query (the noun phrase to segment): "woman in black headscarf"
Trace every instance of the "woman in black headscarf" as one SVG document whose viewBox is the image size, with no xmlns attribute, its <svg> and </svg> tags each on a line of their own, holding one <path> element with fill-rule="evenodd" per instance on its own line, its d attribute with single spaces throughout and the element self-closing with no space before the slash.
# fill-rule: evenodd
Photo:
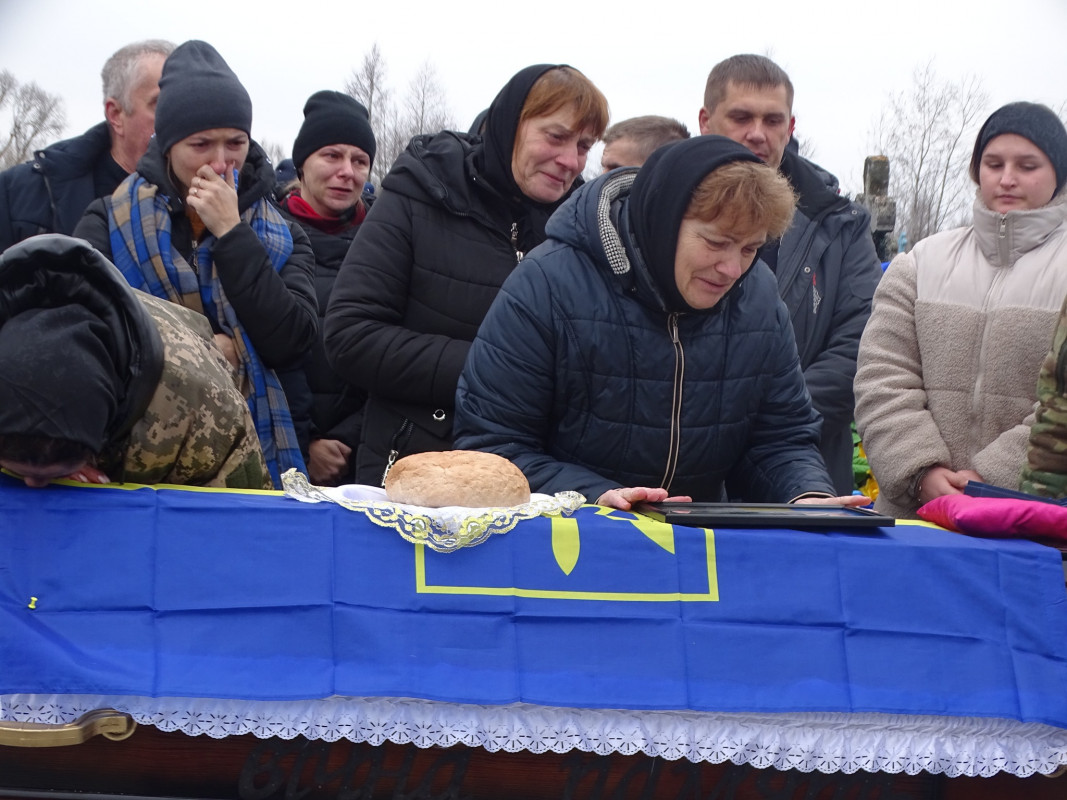
<svg viewBox="0 0 1067 800">
<path fill-rule="evenodd" d="M 817 447 L 818 419 L 805 386 L 787 312 L 779 298 L 773 275 L 763 264 L 752 267 L 759 246 L 784 232 L 793 217 L 793 194 L 787 182 L 742 146 L 720 136 L 704 136 L 659 148 L 640 170 L 616 170 L 581 188 L 549 222 L 547 244 L 524 262 L 502 287 L 473 344 L 457 392 L 456 446 L 498 453 L 520 466 L 535 492 L 578 491 L 600 504 L 625 509 L 642 500 L 720 500 L 725 484 L 731 495 L 754 501 L 791 502 L 810 497 L 824 500 L 834 493 Z"/>
<path fill-rule="evenodd" d="M 609 111 L 604 97 L 584 75 L 569 66 L 537 65 L 522 70 L 509 81 L 490 105 L 481 137 L 448 131 L 414 138 L 383 181 L 384 192 L 368 214 L 339 272 L 325 320 L 326 353 L 338 375 L 368 390 L 361 443 L 356 456 L 356 481 L 379 486 L 394 459 L 416 452 L 451 449 L 455 389 L 470 343 L 502 283 L 526 253 L 544 240 L 547 219 L 571 191 L 584 168 L 588 151 L 605 129 Z"/>
</svg>

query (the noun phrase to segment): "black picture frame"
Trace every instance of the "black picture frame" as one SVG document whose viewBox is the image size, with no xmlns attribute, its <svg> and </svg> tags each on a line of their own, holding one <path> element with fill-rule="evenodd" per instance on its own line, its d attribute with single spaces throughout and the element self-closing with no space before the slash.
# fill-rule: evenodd
<svg viewBox="0 0 1067 800">
<path fill-rule="evenodd" d="M 633 511 L 670 524 L 696 527 L 790 529 L 804 530 L 865 529 L 894 526 L 895 519 L 869 509 L 843 506 L 771 503 L 658 502 L 638 504 Z"/>
</svg>

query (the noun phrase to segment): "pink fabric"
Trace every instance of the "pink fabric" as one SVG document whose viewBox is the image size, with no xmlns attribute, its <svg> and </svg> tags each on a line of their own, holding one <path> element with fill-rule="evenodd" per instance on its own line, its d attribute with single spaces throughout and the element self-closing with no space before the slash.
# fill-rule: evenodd
<svg viewBox="0 0 1067 800">
<path fill-rule="evenodd" d="M 1003 498 L 984 498 L 959 494 L 938 497 L 918 509 L 918 515 L 923 519 L 954 531 L 970 535 L 999 538 L 1020 537 L 1042 537 L 1067 542 L 1067 507 L 1044 502 Z"/>
</svg>

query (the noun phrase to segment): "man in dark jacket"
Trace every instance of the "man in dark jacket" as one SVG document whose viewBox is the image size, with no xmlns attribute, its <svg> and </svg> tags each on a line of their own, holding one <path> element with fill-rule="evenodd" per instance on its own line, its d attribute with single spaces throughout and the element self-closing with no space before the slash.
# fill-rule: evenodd
<svg viewBox="0 0 1067 800">
<path fill-rule="evenodd" d="M 740 145 L 718 136 L 686 140 L 658 149 L 640 170 L 616 170 L 583 187 L 548 221 L 548 241 L 528 255 L 504 284 L 472 344 L 456 396 L 456 447 L 491 451 L 514 461 L 537 492 L 581 491 L 593 503 L 625 509 L 637 501 L 669 499 L 719 500 L 724 490 L 750 501 L 790 502 L 832 496 L 832 487 L 817 448 L 818 418 L 804 384 L 787 315 L 768 268 L 754 261 L 758 247 L 787 228 L 793 214 L 793 196 L 786 182 Z"/>
<path fill-rule="evenodd" d="M 149 40 L 124 46 L 109 58 L 102 71 L 105 120 L 79 136 L 58 142 L 36 152 L 34 159 L 0 173 L 0 253 L 14 243 L 36 234 L 50 232 L 70 234 L 92 200 L 111 193 L 126 176 L 135 170 L 137 162 L 145 152 L 152 134 L 158 84 L 164 60 L 174 47 L 171 43 L 161 40 Z"/>
<path fill-rule="evenodd" d="M 867 320 L 874 290 L 882 273 L 871 235 L 868 212 L 837 194 L 837 179 L 788 148 L 796 120 L 792 114 L 793 86 L 783 70 L 763 55 L 736 55 L 719 63 L 711 70 L 699 119 L 700 133 L 724 135 L 744 145 L 766 163 L 779 169 L 798 195 L 798 205 L 791 227 L 780 240 L 768 243 L 758 255 L 776 274 L 779 291 L 790 313 L 806 383 L 814 405 L 823 418 L 820 447 L 838 494 L 847 494 L 853 489 L 851 424 L 854 410 L 853 381 L 860 337 Z"/>
</svg>

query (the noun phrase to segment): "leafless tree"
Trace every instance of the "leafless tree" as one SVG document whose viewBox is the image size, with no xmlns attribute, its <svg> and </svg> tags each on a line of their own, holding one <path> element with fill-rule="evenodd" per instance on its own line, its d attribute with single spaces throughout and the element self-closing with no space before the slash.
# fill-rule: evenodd
<svg viewBox="0 0 1067 800">
<path fill-rule="evenodd" d="M 985 114 L 988 98 L 977 77 L 966 76 L 954 82 L 937 76 L 931 61 L 913 71 L 911 88 L 889 96 L 881 115 L 875 136 L 877 152 L 890 158 L 891 195 L 897 202 L 897 235 L 904 230 L 910 245 L 940 230 L 968 219 L 967 210 L 973 198 L 973 188 L 967 173 L 973 142 Z"/>
<path fill-rule="evenodd" d="M 20 83 L 14 75 L 5 69 L 0 74 L 0 112 L 11 119 L 6 135 L 0 135 L 0 170 L 27 160 L 35 148 L 58 138 L 65 126 L 65 117 L 62 100 L 57 96 L 47 92 L 34 82 Z"/>
<path fill-rule="evenodd" d="M 394 102 L 393 90 L 386 81 L 387 67 L 378 45 L 374 44 L 364 58 L 361 66 L 345 84 L 345 91 L 367 107 L 372 128 L 375 134 L 377 150 L 370 178 L 373 183 L 379 184 L 412 137 L 421 133 L 433 133 L 443 129 L 454 127 L 454 121 L 447 107 L 446 95 L 437 78 L 435 69 L 429 61 L 423 63 L 409 84 L 408 91 L 400 103 Z"/>
<path fill-rule="evenodd" d="M 813 161 L 817 161 L 817 156 L 818 150 L 816 145 L 814 139 L 807 137 L 796 137 L 798 145 L 798 154 L 804 158 Z"/>
<path fill-rule="evenodd" d="M 276 141 L 261 138 L 258 142 L 269 158 L 273 166 L 277 167 L 278 164 L 287 157 L 288 149 Z"/>
<path fill-rule="evenodd" d="M 410 83 L 406 104 L 409 124 L 414 134 L 438 131 L 456 126 L 454 120 L 446 107 L 446 95 L 437 78 L 435 69 L 429 61 L 425 61 L 419 68 L 415 76 Z"/>
<path fill-rule="evenodd" d="M 378 45 L 374 43 L 370 51 L 365 54 L 360 68 L 353 71 L 352 76 L 345 84 L 345 91 L 367 108 L 369 117 L 373 124 L 376 116 L 381 114 L 390 100 L 390 92 L 387 85 L 387 67 Z"/>
</svg>

